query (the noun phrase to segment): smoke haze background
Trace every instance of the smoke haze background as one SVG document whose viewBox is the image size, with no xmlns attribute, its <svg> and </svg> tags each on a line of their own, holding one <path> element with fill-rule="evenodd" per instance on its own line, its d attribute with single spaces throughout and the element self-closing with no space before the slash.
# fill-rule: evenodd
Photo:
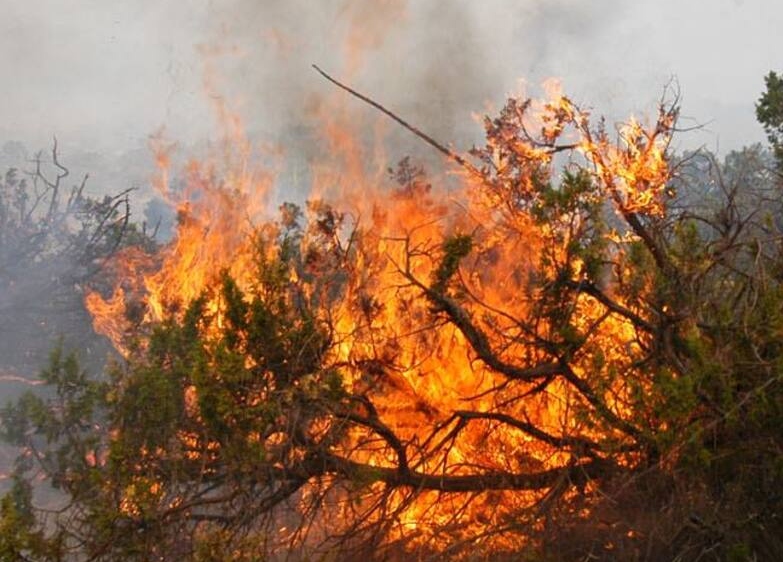
<svg viewBox="0 0 783 562">
<path fill-rule="evenodd" d="M 309 68 L 314 62 L 403 115 L 444 141 L 466 150 L 481 132 L 470 114 L 501 106 L 506 95 L 518 91 L 522 79 L 532 94 L 546 77 L 561 77 L 564 93 L 613 121 L 631 114 L 652 113 L 664 85 L 675 76 L 683 94 L 683 114 L 707 128 L 680 138 L 680 147 L 705 146 L 724 151 L 763 140 L 763 132 L 755 121 L 753 104 L 762 90 L 764 73 L 779 67 L 783 35 L 783 4 L 777 0 L 620 1 L 536 0 L 367 1 L 173 0 L 43 0 L 33 3 L 4 0 L 0 25 L 0 69 L 4 78 L 3 102 L 0 106 L 0 144 L 15 139 L 32 148 L 46 147 L 55 133 L 65 154 L 91 152 L 99 169 L 107 155 L 124 155 L 132 181 L 141 181 L 148 162 L 143 159 L 148 136 L 164 127 L 166 137 L 186 146 L 218 137 L 211 104 L 221 96 L 240 114 L 251 137 L 294 146 L 311 124 L 311 108 L 335 89 Z M 411 138 L 412 150 L 422 148 Z"/>
</svg>

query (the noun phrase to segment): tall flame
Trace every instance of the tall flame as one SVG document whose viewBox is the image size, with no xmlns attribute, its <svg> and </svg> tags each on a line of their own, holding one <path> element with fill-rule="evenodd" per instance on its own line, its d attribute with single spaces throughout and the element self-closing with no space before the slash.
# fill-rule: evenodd
<svg viewBox="0 0 783 562">
<path fill-rule="evenodd" d="M 433 258 L 445 240 L 455 233 L 471 233 L 474 249 L 459 274 L 470 293 L 467 304 L 504 359 L 530 361 L 531 348 L 503 334 L 515 333 L 514 319 L 527 316 L 538 295 L 529 293 L 529 277 L 544 252 L 553 252 L 552 260 L 564 259 L 565 248 L 551 249 L 555 225 L 537 224 L 528 213 L 501 204 L 510 198 L 497 190 L 522 188 L 501 177 L 509 158 L 520 158 L 553 171 L 552 151 L 530 144 L 518 144 L 515 155 L 497 151 L 492 158 L 499 175 L 496 192 L 463 173 L 450 180 L 458 186 L 429 185 L 414 175 L 393 190 L 386 180 L 387 162 L 382 150 L 384 125 L 374 125 L 375 143 L 361 142 L 360 123 L 350 126 L 339 108 L 325 104 L 316 116 L 320 121 L 325 157 L 311 166 L 313 199 L 330 201 L 351 213 L 355 226 L 364 232 L 355 267 L 349 273 L 348 290 L 334 314 L 334 362 L 356 366 L 381 357 L 393 366 L 383 386 L 369 389 L 378 405 L 378 416 L 406 442 L 419 444 L 420 450 L 411 461 L 423 463 L 417 468 L 431 473 L 474 474 L 476 470 L 513 472 L 566 466 L 570 456 L 514 428 L 485 418 L 448 437 L 455 424 L 454 413 L 496 412 L 525 421 L 552 434 L 567 436 L 601 431 L 573 412 L 580 399 L 567 384 L 554 381 L 542 392 L 530 393 L 530 384 L 511 384 L 480 360 L 462 332 L 452 324 L 435 321 L 418 282 L 430 282 L 438 265 Z M 161 191 L 178 206 L 179 218 L 176 236 L 155 258 L 130 248 L 118 256 L 115 275 L 122 280 L 107 299 L 93 291 L 85 297 L 97 331 L 109 336 L 121 352 L 127 353 L 126 334 L 132 301 L 143 301 L 145 320 L 156 323 L 200 295 L 226 269 L 243 288 L 252 285 L 252 232 L 266 211 L 276 174 L 250 168 L 246 139 L 238 137 L 232 140 L 240 149 L 221 174 L 215 164 L 192 162 L 186 170 L 186 188 L 176 195 L 168 184 L 168 154 L 160 149 Z M 528 126 L 550 139 L 560 138 L 566 126 L 587 163 L 624 212 L 660 215 L 664 204 L 662 193 L 668 174 L 664 153 L 667 136 L 648 131 L 634 120 L 620 131 L 620 147 L 589 131 L 586 115 L 556 91 Z M 438 528 L 460 528 L 465 536 L 480 536 L 486 529 L 505 527 L 514 513 L 544 497 L 544 492 L 494 492 L 477 499 L 426 492 L 409 501 L 402 493 L 397 502 L 406 502 L 391 536 L 446 548 L 455 537 L 437 539 Z M 625 318 L 610 312 L 592 296 L 583 293 L 572 305 L 575 321 L 593 336 L 575 363 L 576 376 L 600 378 L 609 370 L 623 368 L 641 355 L 634 326 Z M 389 450 L 348 446 L 345 453 L 358 462 L 392 468 L 395 460 Z M 610 407 L 621 416 L 633 389 L 619 385 L 604 390 Z M 451 438 L 445 458 L 425 454 Z M 349 383 L 357 387 L 366 383 L 358 369 Z M 350 438 L 357 444 L 367 437 L 359 429 Z M 501 533 L 491 539 L 506 547 L 508 539 Z M 365 307 L 369 299 L 378 304 L 369 315 Z"/>
</svg>

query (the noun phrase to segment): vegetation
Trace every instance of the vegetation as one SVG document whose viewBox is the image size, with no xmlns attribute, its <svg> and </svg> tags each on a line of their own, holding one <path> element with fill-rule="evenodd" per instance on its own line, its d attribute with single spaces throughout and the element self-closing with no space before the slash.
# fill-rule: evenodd
<svg viewBox="0 0 783 562">
<path fill-rule="evenodd" d="M 144 327 L 126 363 L 113 366 L 104 381 L 89 378 L 74 358 L 56 350 L 43 377 L 53 391 L 49 399 L 29 394 L 2 412 L 5 438 L 25 451 L 17 463 L 13 489 L 0 503 L 0 552 L 7 560 L 253 560 L 289 556 L 461 559 L 622 560 L 777 560 L 783 556 L 783 345 L 783 253 L 779 188 L 760 148 L 729 155 L 723 164 L 702 153 L 677 160 L 667 149 L 677 118 L 676 105 L 664 105 L 651 129 L 634 123 L 618 130 L 619 143 L 565 97 L 542 108 L 537 129 L 530 127 L 531 102 L 511 99 L 497 118 L 485 120 L 486 145 L 471 151 L 461 215 L 449 212 L 422 172 L 405 159 L 394 173 L 398 185 L 366 225 L 321 202 L 281 208 L 281 219 L 254 232 L 250 282 L 224 271 L 191 303 L 172 304 L 166 320 Z M 42 475 L 61 493 L 59 505 L 36 509 L 29 481 Z M 394 217 L 418 216 L 404 228 L 393 228 Z"/>
<path fill-rule="evenodd" d="M 773 149 L 778 163 L 779 171 L 783 164 L 783 78 L 772 70 L 765 78 L 766 89 L 758 101 L 756 107 L 757 119 L 763 126 Z"/>
<path fill-rule="evenodd" d="M 60 162 L 56 140 L 49 155 L 39 152 L 31 161 L 18 163 L 24 168 L 9 168 L 0 179 L 0 326 L 0 370 L 14 369 L 18 376 L 32 376 L 45 362 L 51 347 L 61 335 L 67 334 L 67 344 L 81 349 L 83 358 L 92 354 L 92 366 L 100 366 L 108 349 L 98 342 L 91 330 L 89 319 L 83 304 L 84 285 L 100 281 L 98 276 L 114 253 L 124 245 L 150 245 L 150 239 L 130 222 L 129 190 L 112 196 L 94 197 L 86 193 L 87 175 L 69 187 L 69 169 Z"/>
</svg>

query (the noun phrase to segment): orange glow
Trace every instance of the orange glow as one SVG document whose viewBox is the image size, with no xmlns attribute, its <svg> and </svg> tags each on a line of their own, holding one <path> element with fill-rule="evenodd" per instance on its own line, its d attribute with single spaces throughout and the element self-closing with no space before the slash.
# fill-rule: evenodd
<svg viewBox="0 0 783 562">
<path fill-rule="evenodd" d="M 391 188 L 386 177 L 387 159 L 381 148 L 385 124 L 375 124 L 371 143 L 339 108 L 326 101 L 314 112 L 321 126 L 324 158 L 312 164 L 311 199 L 326 201 L 350 215 L 350 227 L 357 229 L 355 262 L 347 270 L 346 292 L 329 316 L 334 332 L 328 363 L 340 366 L 348 390 L 371 395 L 381 420 L 409 445 L 410 464 L 426 474 L 470 475 L 493 471 L 514 473 L 564 467 L 575 460 L 572 454 L 492 419 L 474 420 L 449 437 L 458 422 L 454 412 L 492 412 L 519 419 L 562 438 L 580 436 L 623 443 L 624 438 L 584 415 L 586 399 L 557 377 L 541 392 L 532 392 L 535 383 L 509 380 L 482 362 L 462 332 L 451 323 L 437 321 L 419 283 L 427 285 L 434 276 L 442 243 L 455 233 L 471 233 L 473 249 L 457 273 L 466 292 L 460 302 L 504 362 L 520 365 L 535 363 L 540 353 L 527 345 L 514 320 L 531 317 L 541 289 L 530 283 L 530 273 L 542 270 L 542 255 L 549 254 L 553 263 L 567 259 L 568 238 L 561 239 L 560 223 L 580 226 L 568 212 L 546 224 L 537 223 L 523 204 L 509 205 L 511 197 L 532 197 L 537 185 L 527 176 L 514 183 L 502 175 L 514 159 L 522 159 L 557 181 L 560 173 L 549 147 L 517 139 L 510 154 L 498 143 L 491 158 L 499 179 L 489 188 L 460 169 L 457 189 L 426 185 L 423 180 Z M 120 352 L 127 354 L 128 311 L 134 302 L 144 302 L 144 322 L 157 322 L 178 311 L 212 285 L 224 269 L 245 289 L 253 283 L 253 231 L 267 215 L 268 198 L 275 180 L 274 172 L 253 170 L 248 160 L 249 146 L 235 122 L 235 151 L 221 164 L 193 162 L 187 167 L 185 191 L 175 194 L 168 184 L 168 153 L 159 152 L 161 193 L 178 206 L 178 233 L 156 258 L 129 249 L 118 256 L 118 284 L 108 300 L 93 291 L 85 297 L 97 331 L 108 336 Z M 598 183 L 621 212 L 660 216 L 665 210 L 664 187 L 669 176 L 665 156 L 669 131 L 647 130 L 635 120 L 619 129 L 619 144 L 589 130 L 589 117 L 555 89 L 550 100 L 537 103 L 527 124 L 546 141 L 572 142 Z M 501 527 L 548 494 L 546 489 L 534 492 L 492 491 L 470 497 L 423 492 L 410 501 L 403 490 L 392 494 L 392 508 L 404 505 L 388 538 L 444 549 L 456 539 L 441 529 L 459 529 L 459 537 L 481 536 L 487 529 Z M 594 382 L 612 413 L 620 418 L 631 416 L 632 382 L 616 376 L 643 355 L 635 325 L 587 294 L 579 294 L 571 304 L 572 326 L 590 337 L 571 360 L 576 377 Z M 342 447 L 346 458 L 371 466 L 395 468 L 396 456 L 388 446 L 366 447 L 370 432 L 356 426 Z M 364 367 L 374 360 L 385 364 L 384 377 L 369 382 Z M 141 486 L 127 490 L 124 509 L 134 513 Z M 512 548 L 514 535 L 499 533 L 482 540 Z M 610 233 L 606 242 L 621 249 L 635 235 Z M 195 388 L 187 388 L 187 410 L 197 416 Z M 585 278 L 584 264 L 573 257 L 575 279 Z M 190 451 L 198 449 L 195 435 L 180 436 Z M 355 507 L 342 504 L 335 509 L 347 518 Z M 157 484 L 146 485 L 145 494 L 158 497 Z M 382 494 L 383 485 L 371 484 L 368 494 Z M 210 311 L 219 313 L 218 302 L 210 302 Z M 541 334 L 551 329 L 542 318 Z"/>
</svg>

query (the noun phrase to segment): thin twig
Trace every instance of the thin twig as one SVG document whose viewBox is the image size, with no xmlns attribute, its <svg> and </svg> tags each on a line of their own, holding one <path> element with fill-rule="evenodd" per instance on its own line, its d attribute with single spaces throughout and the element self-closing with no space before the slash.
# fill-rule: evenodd
<svg viewBox="0 0 783 562">
<path fill-rule="evenodd" d="M 379 103 L 364 95 L 350 87 L 340 82 L 324 71 L 314 63 L 312 67 L 326 79 L 357 98 L 378 110 L 423 140 L 428 144 L 465 169 L 477 178 L 484 181 L 484 178 L 480 171 L 463 157 L 456 153 L 416 127 L 412 125 Z"/>
</svg>

